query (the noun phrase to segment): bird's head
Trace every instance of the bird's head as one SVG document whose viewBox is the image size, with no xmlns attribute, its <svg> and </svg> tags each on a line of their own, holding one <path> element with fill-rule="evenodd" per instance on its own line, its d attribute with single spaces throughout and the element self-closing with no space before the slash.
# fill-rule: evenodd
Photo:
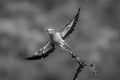
<svg viewBox="0 0 120 80">
<path fill-rule="evenodd" d="M 50 28 L 51 29 L 47 29 L 47 31 L 49 34 L 53 34 L 54 33 L 54 29 Z"/>
</svg>

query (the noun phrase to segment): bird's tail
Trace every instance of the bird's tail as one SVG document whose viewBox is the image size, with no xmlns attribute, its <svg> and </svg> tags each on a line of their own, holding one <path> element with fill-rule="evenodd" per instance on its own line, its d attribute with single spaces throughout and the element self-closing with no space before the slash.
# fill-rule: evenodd
<svg viewBox="0 0 120 80">
<path fill-rule="evenodd" d="M 64 41 L 64 46 L 66 49 L 70 49 L 71 47 L 65 42 Z"/>
</svg>

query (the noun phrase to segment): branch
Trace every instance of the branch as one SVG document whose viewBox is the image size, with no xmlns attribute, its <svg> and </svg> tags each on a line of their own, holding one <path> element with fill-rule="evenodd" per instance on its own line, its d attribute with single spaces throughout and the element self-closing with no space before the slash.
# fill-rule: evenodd
<svg viewBox="0 0 120 80">
<path fill-rule="evenodd" d="M 88 61 L 83 60 L 79 60 L 79 58 L 75 55 L 72 53 L 72 58 L 74 58 L 76 63 L 79 65 L 79 66 L 76 71 L 75 76 L 74 74 L 73 80 L 76 80 L 78 76 L 78 75 L 85 66 L 88 66 L 89 67 L 91 72 L 96 75 L 96 69 L 94 64 Z"/>
<path fill-rule="evenodd" d="M 82 65 L 78 67 L 74 76 L 73 80 L 76 80 L 78 76 L 78 75 L 81 71 L 82 67 L 83 68 L 85 67 Z"/>
</svg>

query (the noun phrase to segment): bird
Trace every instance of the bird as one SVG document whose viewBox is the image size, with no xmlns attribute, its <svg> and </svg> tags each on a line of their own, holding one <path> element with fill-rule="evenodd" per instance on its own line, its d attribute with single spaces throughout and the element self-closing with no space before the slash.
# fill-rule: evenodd
<svg viewBox="0 0 120 80">
<path fill-rule="evenodd" d="M 60 47 L 64 50 L 68 52 L 72 57 L 72 58 L 76 58 L 78 60 L 80 59 L 76 57 L 76 55 L 72 53 L 69 49 L 71 48 L 65 41 L 66 38 L 70 36 L 70 33 L 71 35 L 73 31 L 74 31 L 79 20 L 80 11 L 81 9 L 81 5 L 78 9 L 77 13 L 74 18 L 67 23 L 64 27 L 57 32 L 53 29 L 51 28 L 47 29 L 48 34 L 50 38 L 50 40 L 43 46 L 44 47 L 35 52 L 33 56 L 32 57 L 28 57 L 25 59 L 30 60 L 37 60 L 42 58 L 46 58 L 50 53 L 54 52 L 55 48 L 56 45 Z M 51 48 L 49 49 L 47 49 L 50 44 L 51 46 Z"/>
<path fill-rule="evenodd" d="M 77 58 L 77 55 L 73 53 L 70 49 L 71 47 L 66 43 L 65 39 L 71 35 L 69 34 L 72 34 L 75 29 L 77 24 L 79 20 L 80 11 L 81 9 L 81 5 L 78 9 L 77 13 L 74 18 L 67 23 L 64 27 L 57 32 L 55 30 L 51 28 L 47 29 L 48 34 L 50 39 L 47 42 L 44 46 L 37 51 L 35 52 L 33 56 L 25 58 L 28 60 L 40 60 L 41 58 L 45 58 L 49 56 L 49 54 L 53 53 L 56 48 L 55 47 L 55 46 L 59 46 L 60 47 L 64 50 L 68 52 L 72 57 L 73 61 L 74 59 L 75 61 L 79 66 L 78 69 L 77 69 L 75 74 L 73 80 L 76 80 L 78 75 L 81 71 L 81 69 L 85 67 L 85 66 L 89 66 L 92 72 L 95 73 L 96 73 L 95 67 L 93 63 L 87 61 L 81 60 L 80 60 L 78 56 Z M 48 48 L 49 44 L 50 46 L 52 47 Z"/>
</svg>

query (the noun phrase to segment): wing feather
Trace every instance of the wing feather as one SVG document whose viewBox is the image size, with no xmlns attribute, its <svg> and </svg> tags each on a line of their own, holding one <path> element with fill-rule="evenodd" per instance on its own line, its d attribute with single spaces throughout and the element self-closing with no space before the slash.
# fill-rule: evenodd
<svg viewBox="0 0 120 80">
<path fill-rule="evenodd" d="M 52 47 L 48 50 L 46 50 L 48 51 L 40 55 L 34 55 L 30 57 L 26 58 L 26 60 L 40 60 L 41 58 L 45 58 L 49 56 L 49 53 L 50 55 L 53 51 L 54 53 L 55 48 L 54 44 L 51 44 Z"/>
<path fill-rule="evenodd" d="M 65 39 L 73 32 L 75 28 L 79 18 L 79 14 L 81 9 L 81 6 L 78 10 L 78 11 L 75 17 L 73 18 L 75 19 L 73 19 L 66 25 L 64 29 L 60 30 L 60 33 L 63 39 Z"/>
</svg>

